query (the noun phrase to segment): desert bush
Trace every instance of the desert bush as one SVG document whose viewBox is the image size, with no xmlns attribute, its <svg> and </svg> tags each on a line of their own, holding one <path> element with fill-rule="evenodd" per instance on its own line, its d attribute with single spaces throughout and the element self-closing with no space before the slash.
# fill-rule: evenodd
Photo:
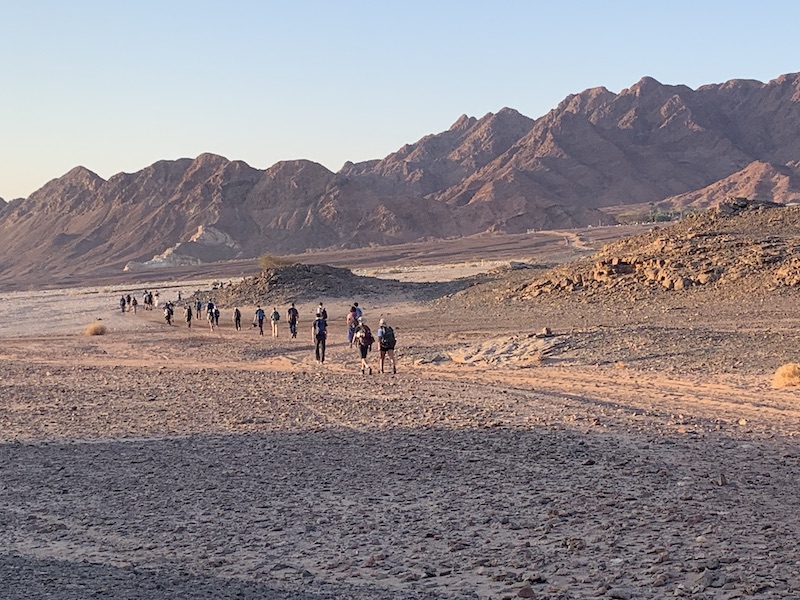
<svg viewBox="0 0 800 600">
<path fill-rule="evenodd" d="M 796 363 L 788 363 L 779 367 L 776 371 L 772 383 L 774 388 L 782 388 L 800 385 L 800 364 Z"/>
<path fill-rule="evenodd" d="M 106 327 L 103 323 L 95 322 L 88 325 L 87 326 L 85 331 L 86 335 L 90 336 L 103 335 L 108 332 Z"/>
<path fill-rule="evenodd" d="M 263 271 L 270 269 L 282 266 L 289 264 L 287 260 L 283 259 L 282 257 L 276 256 L 272 254 L 265 254 L 259 257 L 259 266 Z"/>
</svg>

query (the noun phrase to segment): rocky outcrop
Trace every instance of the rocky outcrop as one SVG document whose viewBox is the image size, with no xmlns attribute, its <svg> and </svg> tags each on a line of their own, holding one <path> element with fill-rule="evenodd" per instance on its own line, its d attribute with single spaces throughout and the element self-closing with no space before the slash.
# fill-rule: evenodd
<svg viewBox="0 0 800 600">
<path fill-rule="evenodd" d="M 214 301 L 224 306 L 265 306 L 290 302 L 316 301 L 322 298 L 336 297 L 341 298 L 359 298 L 402 294 L 422 299 L 450 294 L 470 286 L 475 282 L 467 279 L 443 283 L 426 283 L 400 282 L 395 280 L 356 275 L 351 270 L 320 264 L 297 264 L 274 266 L 260 274 L 223 287 L 213 292 Z M 199 295 L 207 300 L 208 292 Z M 302 315 L 300 320 L 305 320 L 308 316 Z"/>
<path fill-rule="evenodd" d="M 752 290 L 800 285 L 800 206 L 788 207 L 769 202 L 750 201 L 742 198 L 732 198 L 707 213 L 689 217 L 678 223 L 608 245 L 591 258 L 581 262 L 563 265 L 510 291 L 507 298 L 529 299 L 552 293 L 601 293 L 605 296 L 621 295 L 628 297 L 648 292 L 669 291 L 679 292 L 693 287 L 712 285 L 723 286 L 737 282 L 745 282 Z"/>
</svg>

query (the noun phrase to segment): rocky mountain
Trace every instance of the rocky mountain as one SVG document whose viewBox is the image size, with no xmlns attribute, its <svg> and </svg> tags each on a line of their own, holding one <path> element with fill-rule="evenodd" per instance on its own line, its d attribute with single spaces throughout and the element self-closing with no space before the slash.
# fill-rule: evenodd
<svg viewBox="0 0 800 600">
<path fill-rule="evenodd" d="M 760 201 L 771 201 L 783 204 L 792 203 L 800 199 L 800 161 L 793 161 L 783 165 L 778 165 L 755 160 L 745 168 L 703 188 L 668 198 L 664 202 L 674 210 L 702 210 L 719 205 L 731 198 L 742 197 Z"/>
<path fill-rule="evenodd" d="M 336 246 L 361 247 L 497 231 L 520 232 L 614 222 L 603 209 L 619 205 L 651 203 L 683 209 L 700 209 L 716 205 L 731 195 L 788 203 L 797 200 L 800 157 L 800 74 L 790 74 L 766 83 L 738 80 L 696 89 L 662 84 L 649 77 L 618 93 L 597 87 L 569 97 L 536 121 L 507 108 L 478 119 L 462 115 L 447 131 L 425 137 L 379 160 L 345 164 L 337 174 L 309 160 L 285 161 L 263 170 L 210 154 L 172 161 L 160 161 L 136 173 L 121 173 L 105 180 L 81 166 L 50 182 L 27 198 L 0 205 L 0 277 L 35 280 L 48 274 L 81 275 L 213 261 Z"/>
</svg>

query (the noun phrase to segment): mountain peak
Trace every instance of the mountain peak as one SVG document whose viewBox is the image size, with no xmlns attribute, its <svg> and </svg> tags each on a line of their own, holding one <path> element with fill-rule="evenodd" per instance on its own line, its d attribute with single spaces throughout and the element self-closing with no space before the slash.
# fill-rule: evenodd
<svg viewBox="0 0 800 600">
<path fill-rule="evenodd" d="M 478 120 L 474 117 L 470 117 L 463 113 L 451 126 L 448 131 L 455 131 L 464 130 L 469 128 L 473 126 Z"/>
<path fill-rule="evenodd" d="M 623 90 L 620 95 L 622 95 L 626 92 L 638 96 L 642 96 L 652 94 L 665 87 L 665 86 L 654 78 L 649 76 L 644 76 L 637 82 L 627 90 Z"/>
</svg>

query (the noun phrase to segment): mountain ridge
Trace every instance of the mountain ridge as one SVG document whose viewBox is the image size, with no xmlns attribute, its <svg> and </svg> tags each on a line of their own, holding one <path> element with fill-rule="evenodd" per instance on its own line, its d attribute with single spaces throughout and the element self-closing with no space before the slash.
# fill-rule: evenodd
<svg viewBox="0 0 800 600">
<path fill-rule="evenodd" d="M 800 198 L 796 167 L 800 157 L 800 75 L 794 72 L 765 83 L 739 79 L 692 89 L 684 85 L 666 85 L 649 76 L 616 93 L 599 86 L 568 96 L 546 114 L 534 120 L 509 107 L 479 118 L 462 115 L 443 132 L 427 135 L 380 159 L 346 163 L 337 173 L 307 159 L 281 161 L 264 170 L 211 153 L 174 160 L 161 160 L 135 173 L 119 173 L 106 180 L 81 165 L 51 181 L 25 199 L 0 204 L 0 266 L 2 277 L 37 278 L 43 262 L 59 273 L 117 272 L 125 268 L 150 268 L 330 247 L 362 247 L 491 232 L 523 232 L 533 229 L 577 227 L 615 222 L 603 209 L 613 206 L 648 203 L 684 210 L 699 210 L 720 203 L 725 195 L 756 195 L 782 203 Z"/>
</svg>

